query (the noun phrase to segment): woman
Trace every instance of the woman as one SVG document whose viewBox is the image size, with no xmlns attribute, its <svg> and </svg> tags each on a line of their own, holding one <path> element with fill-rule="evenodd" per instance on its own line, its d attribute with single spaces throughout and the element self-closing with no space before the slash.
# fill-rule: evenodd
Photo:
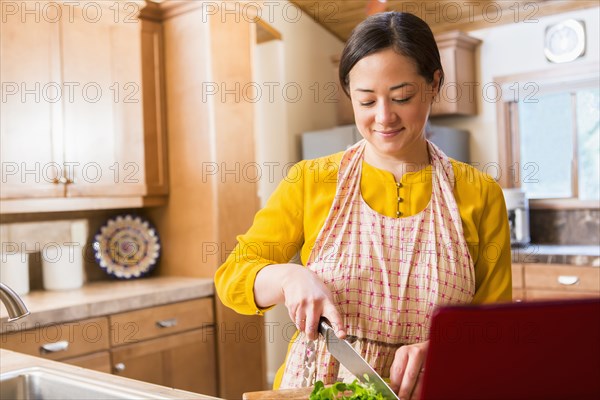
<svg viewBox="0 0 600 400">
<path fill-rule="evenodd" d="M 427 349 L 431 312 L 436 305 L 451 303 L 479 303 L 511 300 L 510 247 L 506 210 L 501 190 L 494 180 L 469 166 L 450 159 L 424 137 L 424 129 L 433 102 L 443 81 L 439 52 L 429 27 L 417 17 L 408 13 L 389 12 L 371 16 L 354 30 L 342 53 L 339 72 L 342 86 L 351 99 L 357 127 L 364 139 L 345 152 L 298 163 L 276 190 L 247 233 L 238 237 L 238 245 L 215 275 L 217 291 L 223 303 L 239 312 L 260 314 L 273 305 L 284 302 L 299 331 L 290 346 L 286 360 L 276 379 L 275 387 L 307 386 L 319 379 L 326 383 L 353 378 L 327 351 L 322 340 L 315 343 L 317 324 L 321 315 L 329 319 L 340 337 L 357 336 L 356 348 L 378 373 L 389 378 L 392 388 L 407 399 L 419 392 L 418 383 Z M 287 263 L 298 249 L 304 266 Z"/>
</svg>

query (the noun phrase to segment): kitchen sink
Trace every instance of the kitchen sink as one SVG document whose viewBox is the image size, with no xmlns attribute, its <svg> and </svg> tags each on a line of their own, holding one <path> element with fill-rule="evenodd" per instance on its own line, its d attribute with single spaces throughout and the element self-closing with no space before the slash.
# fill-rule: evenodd
<svg viewBox="0 0 600 400">
<path fill-rule="evenodd" d="M 38 367 L 32 367 L 24 369 L 8 372 L 0 375 L 0 399 L 15 400 L 45 399 L 67 400 L 71 399 L 81 400 L 88 399 L 92 400 L 105 399 L 153 399 L 164 398 L 164 396 L 158 396 L 152 393 L 125 388 L 121 385 L 108 383 L 66 373 L 61 371 Z"/>
</svg>

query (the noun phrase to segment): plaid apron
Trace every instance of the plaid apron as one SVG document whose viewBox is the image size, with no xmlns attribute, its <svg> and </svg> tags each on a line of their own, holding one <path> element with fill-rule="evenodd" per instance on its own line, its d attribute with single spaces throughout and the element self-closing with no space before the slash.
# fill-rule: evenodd
<svg viewBox="0 0 600 400">
<path fill-rule="evenodd" d="M 328 216 L 318 236 L 306 266 L 318 274 L 333 294 L 335 304 L 342 316 L 345 330 L 356 349 L 381 376 L 388 377 L 396 350 L 402 345 L 422 342 L 428 339 L 432 312 L 436 306 L 444 304 L 471 303 L 475 290 L 475 279 L 473 263 L 463 233 L 461 217 L 453 195 L 454 175 L 451 162 L 434 144 L 427 142 L 432 168 L 432 192 L 430 202 L 424 210 L 415 215 L 403 218 L 393 218 L 381 215 L 370 208 L 361 196 L 360 187 L 363 155 L 366 141 L 362 140 L 344 153 L 338 173 L 337 191 Z M 329 354 L 322 338 L 311 342 L 301 332 L 292 345 L 286 361 L 281 388 L 303 387 L 312 385 L 317 379 L 329 384 L 338 381 L 351 381 L 355 378 Z"/>
</svg>

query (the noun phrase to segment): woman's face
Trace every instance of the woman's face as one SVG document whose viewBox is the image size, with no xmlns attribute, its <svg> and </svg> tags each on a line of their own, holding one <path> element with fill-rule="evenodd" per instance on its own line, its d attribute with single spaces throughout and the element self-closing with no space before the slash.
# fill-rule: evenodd
<svg viewBox="0 0 600 400">
<path fill-rule="evenodd" d="M 436 72 L 432 83 L 428 83 L 417 71 L 417 67 L 411 59 L 397 53 L 393 49 L 389 48 L 370 55 L 359 60 L 349 73 L 349 88 L 357 127 L 374 151 L 379 156 L 411 160 L 415 150 L 424 149 L 424 127 L 429 115 L 431 105 L 438 88 L 440 71 Z"/>
</svg>

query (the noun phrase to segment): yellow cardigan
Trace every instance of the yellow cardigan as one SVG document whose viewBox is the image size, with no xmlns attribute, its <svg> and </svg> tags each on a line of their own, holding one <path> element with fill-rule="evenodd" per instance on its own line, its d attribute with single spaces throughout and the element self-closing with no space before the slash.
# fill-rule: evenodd
<svg viewBox="0 0 600 400">
<path fill-rule="evenodd" d="M 343 151 L 324 158 L 301 161 L 292 168 L 265 205 L 256 215 L 252 226 L 245 234 L 237 237 L 238 244 L 225 262 L 217 271 L 215 277 L 216 290 L 222 302 L 227 306 L 242 314 L 261 314 L 266 310 L 257 308 L 254 300 L 253 289 L 255 278 L 260 269 L 271 264 L 287 263 L 299 250 L 303 266 L 307 262 L 312 248 L 326 218 L 336 192 L 337 174 Z M 466 164 L 451 159 L 455 175 L 454 195 L 462 218 L 464 234 L 473 260 L 476 278 L 476 289 L 473 304 L 512 300 L 510 241 L 507 214 L 501 188 L 491 177 Z M 399 205 L 402 216 L 414 215 L 427 207 L 431 194 L 431 166 L 417 172 L 408 172 L 403 175 L 400 196 L 404 200 L 398 204 L 398 189 L 393 175 L 363 162 L 361 181 L 361 192 L 366 203 L 374 210 L 389 217 L 395 217 Z"/>
</svg>

